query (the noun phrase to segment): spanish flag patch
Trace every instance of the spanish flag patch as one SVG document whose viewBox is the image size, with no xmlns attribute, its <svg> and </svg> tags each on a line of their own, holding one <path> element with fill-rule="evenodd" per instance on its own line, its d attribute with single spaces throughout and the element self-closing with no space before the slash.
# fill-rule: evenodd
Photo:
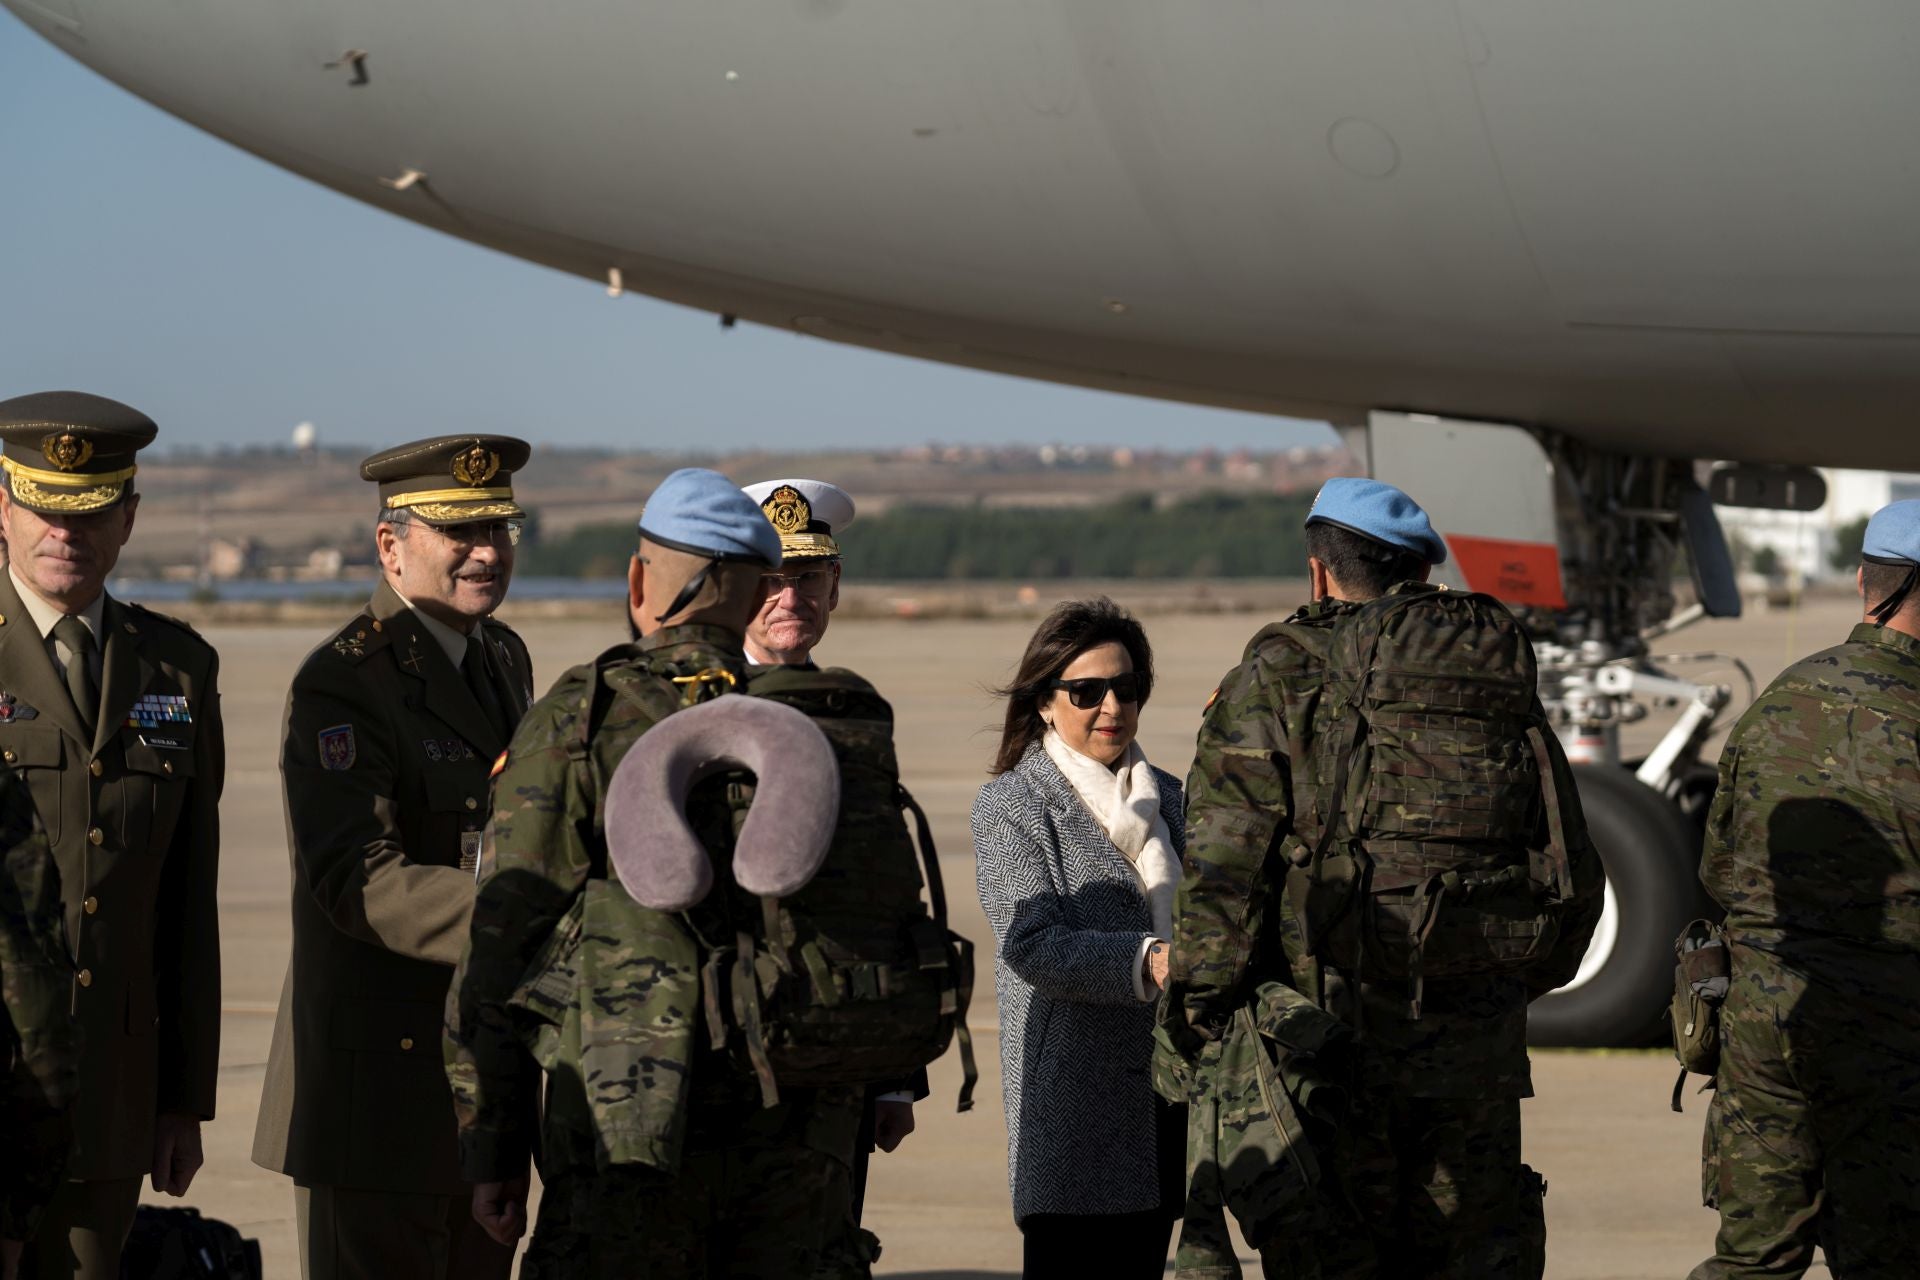
<svg viewBox="0 0 1920 1280">
<path fill-rule="evenodd" d="M 1208 711 L 1217 703 L 1220 693 L 1220 687 L 1217 686 L 1207 700 L 1203 709 L 1203 714 Z"/>
<path fill-rule="evenodd" d="M 489 774 L 489 781 L 496 779 L 503 771 L 508 762 L 509 750 L 503 750 L 492 765 Z"/>
</svg>

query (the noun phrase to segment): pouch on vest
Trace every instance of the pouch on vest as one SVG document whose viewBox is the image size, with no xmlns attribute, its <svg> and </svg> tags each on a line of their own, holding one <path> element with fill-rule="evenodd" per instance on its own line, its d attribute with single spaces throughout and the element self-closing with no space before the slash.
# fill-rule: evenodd
<svg viewBox="0 0 1920 1280">
<path fill-rule="evenodd" d="M 1682 1069 L 1674 1087 L 1671 1106 L 1676 1113 L 1682 1110 L 1681 1096 L 1688 1072 L 1711 1076 L 1717 1072 L 1721 1048 L 1720 1012 L 1731 984 L 1730 954 L 1722 927 L 1698 918 L 1687 925 L 1675 940 L 1676 964 L 1670 1015 L 1675 1055 Z"/>
<path fill-rule="evenodd" d="M 1572 885 L 1553 764 L 1537 708 L 1537 674 L 1532 645 L 1517 620 L 1492 597 L 1405 584 L 1336 623 L 1312 751 L 1296 787 L 1295 822 L 1314 838 L 1287 837 L 1286 891 L 1307 955 L 1363 981 L 1401 981 L 1409 987 L 1409 1018 L 1419 1019 L 1425 978 L 1522 971 L 1551 954 Z M 1545 849 L 1534 849 L 1543 814 L 1548 835 Z"/>
<path fill-rule="evenodd" d="M 1352 1032 L 1297 991 L 1279 983 L 1264 983 L 1256 991 L 1252 1002 L 1236 1011 L 1223 1042 L 1204 1051 L 1200 1063 L 1188 1067 L 1198 1078 L 1190 1113 L 1189 1203 L 1212 1202 L 1231 1211 L 1248 1243 L 1256 1248 L 1284 1233 L 1311 1230 L 1329 1221 L 1336 1204 L 1321 1148 L 1333 1140 L 1348 1110 L 1346 1047 Z M 1198 1235 L 1212 1237 L 1204 1215 L 1193 1224 Z M 1183 1252 L 1189 1252 L 1188 1234 L 1183 1232 Z"/>
<path fill-rule="evenodd" d="M 926 816 L 901 784 L 894 750 L 892 709 L 866 682 L 843 671 L 775 668 L 754 674 L 748 693 L 787 704 L 810 717 L 828 739 L 841 772 L 841 812 L 827 860 L 805 887 L 783 899 L 763 898 L 759 927 L 742 936 L 741 977 L 750 970 L 756 981 L 732 984 L 735 1019 L 751 1045 L 757 1023 L 763 1064 L 776 1084 L 803 1087 L 872 1084 L 906 1077 L 938 1058 L 958 1038 L 964 1075 L 958 1110 L 970 1110 L 977 1076 L 966 1019 L 974 979 L 972 944 L 949 929 L 942 876 Z"/>
</svg>

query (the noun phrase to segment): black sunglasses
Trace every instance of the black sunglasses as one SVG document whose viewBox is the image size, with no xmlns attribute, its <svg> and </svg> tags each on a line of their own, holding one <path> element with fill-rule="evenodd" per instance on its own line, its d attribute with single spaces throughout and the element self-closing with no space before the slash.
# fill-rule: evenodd
<svg viewBox="0 0 1920 1280">
<path fill-rule="evenodd" d="M 1091 709 L 1103 704 L 1110 689 L 1123 704 L 1137 704 L 1140 700 L 1141 683 L 1137 673 L 1129 672 L 1110 678 L 1053 679 L 1047 682 L 1047 689 L 1066 691 L 1071 704 L 1078 709 Z"/>
</svg>

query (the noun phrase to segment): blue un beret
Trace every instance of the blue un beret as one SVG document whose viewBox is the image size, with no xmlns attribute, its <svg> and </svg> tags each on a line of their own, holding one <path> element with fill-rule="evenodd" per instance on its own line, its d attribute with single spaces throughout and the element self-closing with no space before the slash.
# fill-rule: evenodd
<svg viewBox="0 0 1920 1280">
<path fill-rule="evenodd" d="M 1379 481 L 1361 478 L 1335 478 L 1324 483 L 1305 522 L 1309 526 L 1322 521 L 1420 557 L 1430 565 L 1444 564 L 1449 556 L 1444 542 L 1434 530 L 1424 510 L 1403 491 Z"/>
<path fill-rule="evenodd" d="M 1920 498 L 1889 503 L 1872 516 L 1865 531 L 1862 548 L 1863 555 L 1901 561 L 1920 562 Z"/>
<path fill-rule="evenodd" d="M 757 503 L 724 476 L 710 469 L 686 468 L 671 473 L 650 496 L 639 521 L 639 533 L 652 542 L 674 550 L 731 561 L 750 562 L 778 568 L 782 559 L 780 537 Z"/>
</svg>

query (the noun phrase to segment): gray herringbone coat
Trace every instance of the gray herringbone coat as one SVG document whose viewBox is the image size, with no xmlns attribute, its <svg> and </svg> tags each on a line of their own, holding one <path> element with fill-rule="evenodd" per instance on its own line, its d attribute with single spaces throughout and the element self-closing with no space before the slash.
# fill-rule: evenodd
<svg viewBox="0 0 1920 1280">
<path fill-rule="evenodd" d="M 1035 744 L 1016 767 L 982 787 L 972 811 L 980 899 L 996 939 L 996 973 L 1012 1198 L 1017 1222 L 1032 1214 L 1112 1214 L 1160 1207 L 1162 1178 L 1156 1155 L 1156 1109 L 1149 1073 L 1154 1006 L 1135 997 L 1131 975 L 1151 926 L 1147 901 L 1135 874 L 1042 748 Z M 1155 768 L 1163 813 L 1176 853 L 1185 852 L 1181 783 Z"/>
</svg>

